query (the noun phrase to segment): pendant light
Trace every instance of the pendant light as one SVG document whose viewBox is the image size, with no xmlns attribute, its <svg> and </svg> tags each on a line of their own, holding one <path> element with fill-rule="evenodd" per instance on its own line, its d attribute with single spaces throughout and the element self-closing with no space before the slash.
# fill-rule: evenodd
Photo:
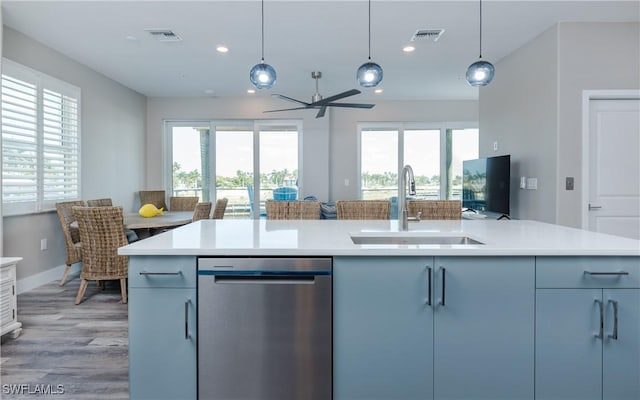
<svg viewBox="0 0 640 400">
<path fill-rule="evenodd" d="M 380 65 L 371 61 L 371 0 L 369 0 L 368 4 L 369 19 L 368 17 L 369 30 L 368 34 L 369 38 L 368 47 L 369 45 L 369 53 L 368 62 L 364 63 L 358 68 L 356 77 L 360 86 L 365 87 L 375 87 L 382 81 L 383 75 L 383 71 Z"/>
<path fill-rule="evenodd" d="M 479 60 L 469 66 L 466 73 L 466 81 L 472 86 L 487 86 L 492 80 L 495 73 L 495 68 L 490 62 L 482 60 L 482 0 L 480 0 L 479 25 Z"/>
<path fill-rule="evenodd" d="M 276 83 L 276 72 L 274 68 L 264 62 L 264 0 L 262 0 L 262 30 L 261 45 L 262 47 L 261 62 L 253 67 L 250 72 L 250 82 L 258 89 L 269 89 Z"/>
</svg>

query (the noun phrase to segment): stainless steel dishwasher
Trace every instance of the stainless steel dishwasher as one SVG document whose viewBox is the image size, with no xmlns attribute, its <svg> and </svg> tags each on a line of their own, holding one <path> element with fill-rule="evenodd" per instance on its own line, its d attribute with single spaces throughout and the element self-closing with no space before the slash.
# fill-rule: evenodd
<svg viewBox="0 0 640 400">
<path fill-rule="evenodd" d="M 215 400 L 330 400 L 332 395 L 332 263 L 330 258 L 198 258 L 198 399 Z"/>
</svg>

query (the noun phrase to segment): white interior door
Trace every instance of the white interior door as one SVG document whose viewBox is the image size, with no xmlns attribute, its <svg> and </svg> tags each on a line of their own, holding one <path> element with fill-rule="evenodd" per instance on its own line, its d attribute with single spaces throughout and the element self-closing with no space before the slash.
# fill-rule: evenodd
<svg viewBox="0 0 640 400">
<path fill-rule="evenodd" d="M 621 99 L 619 100 L 593 100 L 589 101 L 588 184 L 588 230 L 633 238 L 640 239 L 640 99 Z"/>
</svg>

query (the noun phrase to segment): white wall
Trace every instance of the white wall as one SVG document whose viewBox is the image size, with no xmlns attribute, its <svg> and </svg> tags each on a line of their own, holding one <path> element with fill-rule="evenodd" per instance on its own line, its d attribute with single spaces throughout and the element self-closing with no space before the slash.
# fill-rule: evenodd
<svg viewBox="0 0 640 400">
<path fill-rule="evenodd" d="M 369 110 L 335 109 L 330 116 L 331 120 L 330 163 L 330 196 L 331 200 L 348 199 L 359 199 L 357 180 L 357 165 L 358 153 L 357 124 L 361 122 L 423 122 L 427 123 L 450 122 L 469 122 L 475 124 L 478 120 L 478 101 L 375 101 L 375 107 Z M 349 179 L 349 186 L 344 185 L 345 179 Z"/>
<path fill-rule="evenodd" d="M 248 98 L 152 98 L 148 99 L 147 114 L 147 175 L 146 185 L 149 190 L 162 188 L 163 182 L 163 121 L 167 119 L 177 119 L 181 120 L 194 119 L 229 119 L 244 120 L 291 119 L 302 120 L 303 127 L 302 142 L 303 147 L 302 184 L 303 193 L 299 194 L 301 198 L 307 195 L 314 195 L 321 201 L 326 201 L 328 197 L 329 162 L 327 157 L 329 144 L 329 117 L 315 119 L 316 110 L 263 114 L 264 110 L 282 108 L 282 101 L 260 96 Z"/>
<path fill-rule="evenodd" d="M 4 28 L 3 24 L 2 7 L 1 5 L 2 1 L 0 0 L 0 74 L 2 70 L 2 56 L 3 56 L 2 52 L 3 32 Z M 0 218 L 0 256 L 4 256 L 3 249 L 3 220 L 4 219 Z M 2 185 L 0 185 L 0 217 L 2 214 Z M 2 155 L 0 151 L 0 176 L 2 176 Z M 0 150 L 2 147 L 2 135 L 0 135 Z M 2 112 L 0 109 L 0 120 L 1 118 Z"/>
<path fill-rule="evenodd" d="M 581 227 L 581 209 L 589 200 L 581 198 L 583 182 L 582 175 L 582 91 L 590 90 L 640 89 L 640 23 L 561 23 L 558 32 L 559 53 L 558 64 L 558 128 L 560 133 L 558 137 L 558 149 L 559 153 L 557 173 L 558 184 L 556 217 L 559 224 L 577 227 Z M 567 176 L 575 177 L 575 191 L 564 191 L 564 181 Z"/>
<path fill-rule="evenodd" d="M 548 30 L 532 41 L 495 64 L 496 72 L 494 80 L 480 91 L 480 157 L 486 157 L 507 154 L 511 155 L 512 169 L 510 206 L 512 216 L 519 219 L 530 219 L 548 222 L 555 222 L 555 195 L 556 191 L 557 139 L 557 28 Z M 519 176 L 534 177 L 538 179 L 538 190 L 519 190 Z M 494 151 L 494 142 L 498 142 L 498 152 Z"/>
<path fill-rule="evenodd" d="M 500 154 L 512 153 L 514 165 L 512 184 L 512 214 L 517 218 L 532 219 L 575 227 L 581 227 L 581 208 L 585 200 L 581 198 L 582 91 L 587 90 L 610 89 L 638 89 L 640 85 L 640 23 L 559 23 L 497 63 L 494 81 L 480 91 L 480 155 L 485 156 L 493 155 L 493 142 L 498 141 Z M 538 177 L 538 191 L 517 189 L 518 176 Z M 575 177 L 575 190 L 565 190 L 565 177 Z"/>
<path fill-rule="evenodd" d="M 146 97 L 129 89 L 8 27 L 4 27 L 3 42 L 3 56 L 24 65 L 77 86 L 81 88 L 81 195 L 83 199 L 111 197 L 115 204 L 122 205 L 128 211 L 133 209 L 135 192 L 144 186 L 145 167 L 145 127 Z M 4 217 L 4 255 L 24 257 L 17 270 L 18 280 L 64 264 L 65 252 L 62 233 L 55 211 L 23 216 Z M 43 237 L 48 239 L 48 250 L 40 252 L 40 241 Z"/>
</svg>

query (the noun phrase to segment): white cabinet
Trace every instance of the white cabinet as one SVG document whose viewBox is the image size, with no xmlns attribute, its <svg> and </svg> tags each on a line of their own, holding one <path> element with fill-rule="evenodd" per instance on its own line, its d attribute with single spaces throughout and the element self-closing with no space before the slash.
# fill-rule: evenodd
<svg viewBox="0 0 640 400">
<path fill-rule="evenodd" d="M 17 321 L 17 308 L 16 285 L 16 264 L 23 259 L 16 257 L 1 257 L 0 282 L 0 300 L 1 312 L 0 316 L 1 326 L 1 336 L 9 333 L 11 338 L 17 338 L 21 331 L 22 324 Z"/>
<path fill-rule="evenodd" d="M 534 257 L 335 257 L 334 262 L 334 400 L 393 399 L 533 399 L 534 341 Z"/>
<path fill-rule="evenodd" d="M 536 282 L 536 399 L 545 400 L 577 399 L 586 400 L 640 400 L 640 324 L 640 259 L 636 257 L 539 257 L 537 261 Z"/>
</svg>

